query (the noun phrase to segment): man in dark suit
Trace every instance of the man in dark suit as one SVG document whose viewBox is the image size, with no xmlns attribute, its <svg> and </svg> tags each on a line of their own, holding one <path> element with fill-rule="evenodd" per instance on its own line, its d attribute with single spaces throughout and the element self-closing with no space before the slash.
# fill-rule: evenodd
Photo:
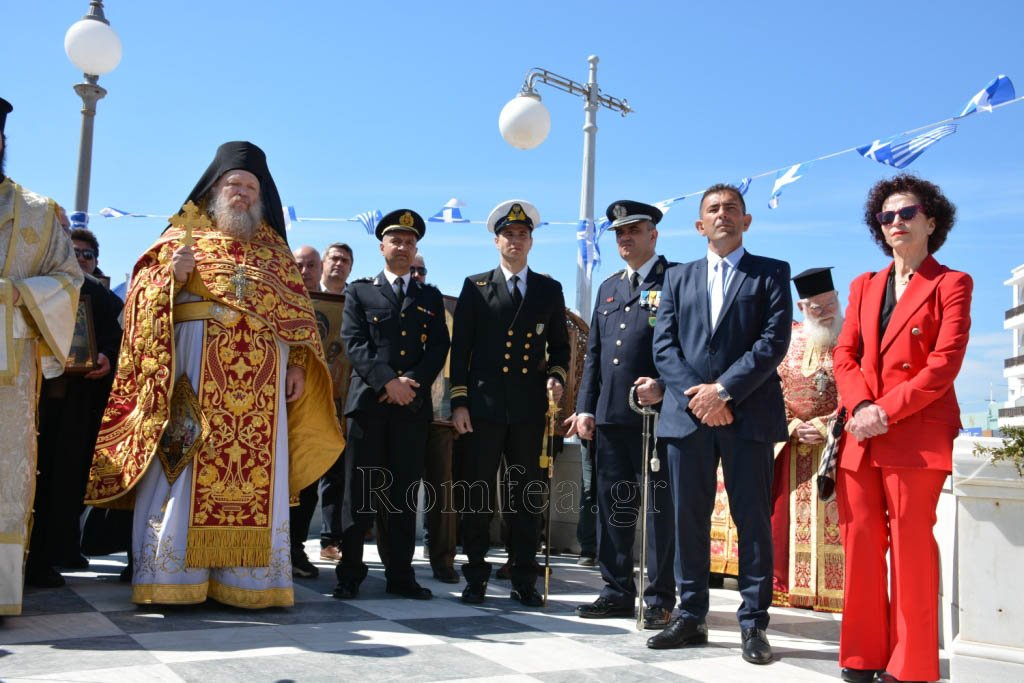
<svg viewBox="0 0 1024 683">
<path fill-rule="evenodd" d="M 381 218 L 376 229 L 386 268 L 375 277 L 356 280 L 348 286 L 341 333 L 353 370 L 346 407 L 348 430 L 345 509 L 351 522 L 342 535 L 342 557 L 336 569 L 338 583 L 333 596 L 342 599 L 355 598 L 368 569 L 362 559 L 365 536 L 378 512 L 385 516 L 388 527 L 385 570 L 386 592 L 416 599 L 431 599 L 432 593 L 416 582 L 411 564 L 415 546 L 415 488 L 423 473 L 428 426 L 432 418 L 431 384 L 442 368 L 450 346 L 442 296 L 435 287 L 412 280 L 409 270 L 426 227 L 422 218 L 412 210 L 400 209 Z"/>
<path fill-rule="evenodd" d="M 737 614 L 742 631 L 743 659 L 754 664 L 767 664 L 773 657 L 765 632 L 772 595 L 771 490 L 773 443 L 787 439 L 787 425 L 780 381 L 776 369 L 785 356 L 790 339 L 792 315 L 789 264 L 744 252 L 743 236 L 752 221 L 739 191 L 731 185 L 714 185 L 703 194 L 696 228 L 708 241 L 707 257 L 672 268 L 666 277 L 653 340 L 655 363 L 666 389 L 657 436 L 666 443 L 676 518 L 676 575 L 680 582 L 680 614 L 665 630 L 648 640 L 648 647 L 657 649 L 707 643 L 706 616 L 709 608 L 710 518 L 714 503 L 717 465 L 721 461 L 727 493 L 739 536 L 739 588 L 743 600 Z"/>
<path fill-rule="evenodd" d="M 507 466 L 502 502 L 510 531 L 512 597 L 527 606 L 540 606 L 544 600 L 535 588 L 537 576 L 535 560 L 546 475 L 538 464 L 544 436 L 548 391 L 557 402 L 562 396 L 570 352 L 562 287 L 557 281 L 527 268 L 533 228 L 541 222 L 538 211 L 522 199 L 503 202 L 491 212 L 487 224 L 500 254 L 499 268 L 467 277 L 454 312 L 451 364 L 451 399 L 454 426 L 468 440 L 461 476 L 462 483 L 468 484 L 461 520 L 463 547 L 469 561 L 462 567 L 467 583 L 461 600 L 473 604 L 483 602 L 491 568 L 486 561 L 494 489 L 499 462 L 503 455 Z"/>
<path fill-rule="evenodd" d="M 651 466 L 643 460 L 642 417 L 629 407 L 629 392 L 635 386 L 639 404 L 647 406 L 660 404 L 665 391 L 653 362 L 652 341 L 656 311 L 669 263 L 655 253 L 661 210 L 636 201 L 623 200 L 612 203 L 605 212 L 615 233 L 618 250 L 627 267 L 606 279 L 598 289 L 575 416 L 565 422 L 584 439 L 594 439 L 596 452 L 598 527 L 598 558 L 605 587 L 595 602 L 577 607 L 576 614 L 584 618 L 632 617 L 637 589 L 634 581 L 633 548 L 639 516 L 644 469 Z M 674 548 L 671 498 L 665 469 L 649 473 L 647 582 L 642 599 L 648 602 L 644 619 L 645 628 L 660 629 L 668 625 L 675 600 L 673 573 Z M 659 459 L 664 459 L 664 443 L 658 445 Z"/>
</svg>

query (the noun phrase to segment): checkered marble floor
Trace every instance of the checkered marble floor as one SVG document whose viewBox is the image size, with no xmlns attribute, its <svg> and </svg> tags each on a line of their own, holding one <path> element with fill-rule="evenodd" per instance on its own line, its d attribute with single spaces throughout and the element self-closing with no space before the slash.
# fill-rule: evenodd
<svg viewBox="0 0 1024 683">
<path fill-rule="evenodd" d="M 317 579 L 296 579 L 294 608 L 250 611 L 225 607 L 213 602 L 191 607 L 137 607 L 129 602 L 129 588 L 116 579 L 125 562 L 124 555 L 94 558 L 89 571 L 65 574 L 67 587 L 53 590 L 27 589 L 22 617 L 8 617 L 0 627 L 0 680 L 9 683 L 29 681 L 191 681 L 214 683 L 221 681 L 360 681 L 413 683 L 435 681 L 561 682 L 608 681 L 820 682 L 837 681 L 838 617 L 801 610 L 773 609 L 769 636 L 777 661 L 761 668 L 742 662 L 735 613 L 739 595 L 729 587 L 712 591 L 708 647 L 655 651 L 644 646 L 652 632 L 636 632 L 632 619 L 580 620 L 573 615 L 575 605 L 594 599 L 602 583 L 597 569 L 576 567 L 574 557 L 553 558 L 552 598 L 546 608 L 530 610 L 509 599 L 509 583 L 492 579 L 484 605 L 468 606 L 458 600 L 462 587 L 437 582 L 417 549 L 416 578 L 436 594 L 432 601 L 414 601 L 386 596 L 382 569 L 372 542 L 365 547 L 371 570 L 356 601 L 340 601 L 329 597 L 334 585 L 333 565 L 313 559 L 322 571 Z M 309 557 L 318 558 L 318 542 L 308 542 Z M 948 677 L 948 659 L 942 654 L 942 673 Z"/>
</svg>

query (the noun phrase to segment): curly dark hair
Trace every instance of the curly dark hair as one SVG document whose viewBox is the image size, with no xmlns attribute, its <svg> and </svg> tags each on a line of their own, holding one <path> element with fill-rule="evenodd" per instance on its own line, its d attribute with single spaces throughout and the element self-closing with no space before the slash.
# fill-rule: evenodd
<svg viewBox="0 0 1024 683">
<path fill-rule="evenodd" d="M 929 254 L 935 254 L 944 243 L 955 222 L 956 216 L 956 207 L 945 196 L 937 185 L 911 174 L 900 174 L 891 178 L 881 180 L 870 189 L 865 206 L 864 220 L 870 231 L 873 239 L 887 256 L 893 256 L 893 251 L 886 241 L 882 227 L 876 218 L 876 214 L 881 211 L 884 203 L 888 198 L 896 194 L 909 194 L 914 196 L 924 208 L 924 216 L 935 219 L 935 230 L 929 237 L 927 246 Z"/>
<path fill-rule="evenodd" d="M 99 257 L 99 243 L 94 233 L 87 229 L 80 228 L 70 231 L 70 237 L 73 240 L 77 240 L 85 242 L 91 246 L 94 251 L 97 258 Z"/>
</svg>

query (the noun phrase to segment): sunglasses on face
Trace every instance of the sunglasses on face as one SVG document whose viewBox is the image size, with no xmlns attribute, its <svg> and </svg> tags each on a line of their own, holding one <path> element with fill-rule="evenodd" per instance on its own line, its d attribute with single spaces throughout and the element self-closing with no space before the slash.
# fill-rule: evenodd
<svg viewBox="0 0 1024 683">
<path fill-rule="evenodd" d="M 427 275 L 427 271 L 426 267 L 411 266 L 410 271 L 411 273 L 420 275 L 424 277 Z"/>
<path fill-rule="evenodd" d="M 923 212 L 924 207 L 919 204 L 904 207 L 895 211 L 882 211 L 877 213 L 875 217 L 881 225 L 889 225 L 893 223 L 897 215 L 904 221 L 909 221 L 913 219 L 919 211 Z"/>
<path fill-rule="evenodd" d="M 76 257 L 80 257 L 89 260 L 93 260 L 96 256 L 95 251 L 87 249 L 81 249 L 75 248 L 74 251 Z"/>
</svg>

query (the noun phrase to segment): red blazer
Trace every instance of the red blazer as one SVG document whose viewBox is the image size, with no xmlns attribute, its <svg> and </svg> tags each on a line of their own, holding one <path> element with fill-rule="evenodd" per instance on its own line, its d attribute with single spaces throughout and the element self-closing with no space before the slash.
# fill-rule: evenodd
<svg viewBox="0 0 1024 683">
<path fill-rule="evenodd" d="M 879 338 L 879 317 L 892 264 L 878 273 L 864 273 L 852 282 L 847 314 L 834 354 L 834 372 L 841 400 L 849 413 L 864 400 L 874 402 L 888 414 L 889 428 L 885 434 L 860 442 L 847 433 L 841 445 L 839 467 L 856 471 L 866 456 L 874 466 L 924 468 L 951 471 L 952 443 L 960 427 L 960 411 L 953 384 L 962 364 L 969 336 L 972 280 L 967 274 L 947 268 L 928 255 L 915 274 L 894 309 L 884 336 Z"/>
</svg>

